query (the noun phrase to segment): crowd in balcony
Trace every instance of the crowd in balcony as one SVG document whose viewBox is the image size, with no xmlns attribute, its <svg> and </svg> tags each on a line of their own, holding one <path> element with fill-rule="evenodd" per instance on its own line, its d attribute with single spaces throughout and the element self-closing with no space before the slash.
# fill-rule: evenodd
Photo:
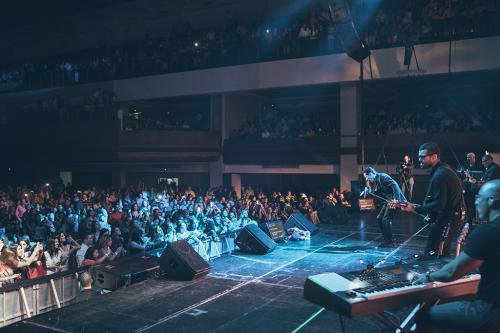
<svg viewBox="0 0 500 333">
<path fill-rule="evenodd" d="M 99 190 L 94 187 L 81 191 L 59 182 L 51 185 L 47 184 L 28 187 L 11 187 L 0 190 L 0 284 L 42 276 L 81 266 L 94 265 L 112 261 L 123 256 L 141 253 L 154 249 L 160 249 L 172 242 L 185 239 L 192 244 L 211 240 L 216 241 L 224 235 L 235 232 L 248 225 L 280 219 L 286 220 L 291 213 L 299 211 L 318 223 L 317 210 L 323 207 L 339 205 L 347 208 L 349 204 L 335 189 L 323 199 L 301 193 L 281 192 L 266 193 L 254 190 L 250 187 L 244 188 L 238 197 L 234 191 L 221 188 L 205 191 L 188 187 L 181 189 L 173 183 L 156 189 L 141 185 L 120 190 Z"/>
<path fill-rule="evenodd" d="M 188 131 L 206 131 L 210 129 L 210 110 L 182 109 L 172 109 L 168 108 L 160 110 L 147 110 L 143 111 L 139 108 L 129 108 L 128 113 L 120 109 L 118 111 L 118 120 L 122 119 L 122 128 L 125 130 L 165 130 Z"/>
<path fill-rule="evenodd" d="M 33 59 L 0 69 L 0 90 L 24 89 L 99 81 L 238 64 L 343 52 L 351 46 L 355 35 L 359 34 L 370 49 L 418 43 L 492 35 L 499 33 L 498 15 L 500 6 L 497 1 L 475 0 L 438 1 L 434 0 L 412 0 L 396 1 L 383 1 L 378 7 L 366 2 L 352 2 L 350 7 L 339 6 L 332 8 L 327 1 L 315 1 L 291 17 L 276 19 L 264 19 L 260 22 L 250 22 L 234 17 L 225 21 L 224 26 L 198 29 L 188 24 L 173 26 L 167 35 L 160 37 L 147 36 L 142 40 L 114 47 L 96 49 L 43 59 Z M 354 32 L 352 21 L 357 28 Z"/>
<path fill-rule="evenodd" d="M 0 105 L 0 126 L 22 125 L 26 125 L 32 123 L 39 125 L 42 123 L 49 124 L 65 124 L 72 121 L 89 120 L 95 121 L 116 119 L 115 110 L 115 94 L 111 91 L 100 89 L 96 89 L 90 93 L 79 96 L 69 96 L 53 95 L 49 97 L 41 97 L 35 100 L 24 100 L 7 103 Z"/>
<path fill-rule="evenodd" d="M 41 97 L 35 100 L 6 103 L 0 106 L 0 126 L 25 125 L 32 123 L 38 126 L 42 123 L 47 124 L 66 124 L 73 121 L 118 121 L 122 130 L 165 130 L 188 131 L 204 131 L 209 130 L 210 122 L 210 110 L 199 108 L 183 109 L 166 107 L 159 109 L 151 110 L 131 105 L 121 107 L 115 102 L 116 96 L 112 91 L 97 89 L 88 94 L 76 97 L 56 95 L 48 97 Z"/>
<path fill-rule="evenodd" d="M 428 103 L 424 99 L 411 105 L 379 105 L 367 106 L 364 110 L 364 128 L 365 134 L 374 134 L 378 135 L 393 134 L 411 134 L 456 133 L 488 131 L 496 131 L 500 130 L 500 105 L 496 103 L 486 103 L 484 99 L 470 99 L 457 97 L 453 103 Z"/>
<path fill-rule="evenodd" d="M 335 113 L 330 110 L 325 112 L 321 110 L 303 110 L 281 109 L 273 104 L 264 106 L 255 117 L 249 118 L 240 125 L 241 126 L 230 135 L 232 139 L 261 139 L 286 138 L 332 137 L 336 135 L 338 123 L 335 117 Z"/>
</svg>

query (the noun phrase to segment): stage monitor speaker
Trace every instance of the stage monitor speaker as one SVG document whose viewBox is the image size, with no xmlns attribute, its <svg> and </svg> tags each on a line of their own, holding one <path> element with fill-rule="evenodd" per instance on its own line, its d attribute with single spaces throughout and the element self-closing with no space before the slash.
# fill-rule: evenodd
<svg viewBox="0 0 500 333">
<path fill-rule="evenodd" d="M 285 224 L 285 229 L 287 230 L 290 228 L 297 227 L 302 230 L 308 231 L 312 234 L 313 234 L 318 231 L 318 228 L 307 218 L 302 214 L 300 213 L 292 213 Z"/>
<path fill-rule="evenodd" d="M 133 255 L 135 256 L 126 257 L 118 259 L 110 263 L 95 266 L 93 270 L 93 279 L 96 286 L 102 289 L 115 290 L 121 287 L 130 285 L 147 279 L 151 277 L 155 277 L 160 275 L 160 266 L 156 257 L 148 255 Z"/>
<path fill-rule="evenodd" d="M 207 275 L 210 270 L 210 266 L 192 247 L 186 240 L 181 240 L 169 244 L 161 256 L 159 261 L 161 272 L 172 278 L 187 280 L 192 280 Z"/>
<path fill-rule="evenodd" d="M 265 254 L 270 252 L 274 250 L 277 244 L 263 231 L 255 224 L 250 224 L 241 230 L 239 234 L 235 239 L 235 243 L 239 248 L 243 252 L 258 254 Z"/>
<path fill-rule="evenodd" d="M 282 220 L 276 220 L 274 221 L 270 221 L 259 224 L 259 226 L 273 241 L 278 242 L 282 241 L 284 240 L 286 236 L 286 232 L 284 228 L 284 224 Z"/>
<path fill-rule="evenodd" d="M 371 55 L 371 53 L 367 46 L 360 41 L 361 40 L 357 40 L 353 42 L 353 43 L 347 50 L 347 55 L 359 63 L 369 56 Z"/>
</svg>

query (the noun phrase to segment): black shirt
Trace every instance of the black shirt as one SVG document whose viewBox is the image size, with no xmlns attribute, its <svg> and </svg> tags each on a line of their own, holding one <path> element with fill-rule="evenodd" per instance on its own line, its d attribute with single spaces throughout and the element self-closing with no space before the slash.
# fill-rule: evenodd
<svg viewBox="0 0 500 333">
<path fill-rule="evenodd" d="M 484 181 L 488 181 L 498 179 L 500 179 L 500 169 L 499 165 L 493 162 L 486 170 L 482 180 Z"/>
<path fill-rule="evenodd" d="M 138 249 L 135 248 L 130 245 L 130 242 L 134 242 L 140 245 L 144 245 L 144 242 L 142 238 L 143 234 L 141 230 L 137 228 L 133 228 L 130 233 L 129 248 L 129 254 L 136 254 L 144 252 L 144 250 Z"/>
<path fill-rule="evenodd" d="M 474 259 L 483 260 L 483 262 L 479 268 L 481 279 L 477 295 L 481 299 L 500 305 L 500 216 L 493 221 L 479 226 L 473 230 L 468 239 L 464 251 L 468 255 Z"/>
<path fill-rule="evenodd" d="M 100 296 L 100 291 L 95 290 L 91 289 L 86 289 L 79 292 L 81 293 L 77 295 L 73 301 L 74 304 L 79 303 L 84 301 L 88 301 L 95 298 Z"/>
<path fill-rule="evenodd" d="M 440 223 L 448 223 L 450 217 L 456 216 L 460 216 L 461 209 L 463 201 L 463 192 L 460 179 L 453 169 L 448 165 L 442 162 L 438 162 L 431 170 L 431 177 L 426 196 L 422 205 L 416 207 L 417 212 L 424 214 L 429 213 L 433 222 Z"/>
</svg>

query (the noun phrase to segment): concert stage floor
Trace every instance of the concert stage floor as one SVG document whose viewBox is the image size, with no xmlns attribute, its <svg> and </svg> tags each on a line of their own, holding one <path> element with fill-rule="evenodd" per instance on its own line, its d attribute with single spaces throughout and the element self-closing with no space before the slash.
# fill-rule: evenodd
<svg viewBox="0 0 500 333">
<path fill-rule="evenodd" d="M 211 262 L 211 272 L 207 277 L 193 281 L 172 281 L 165 278 L 152 279 L 124 288 L 89 301 L 62 308 L 3 328 L 4 332 L 232 332 L 292 332 L 300 328 L 299 332 L 341 332 L 338 315 L 314 305 L 303 299 L 303 285 L 308 276 L 325 272 L 338 272 L 362 269 L 370 262 L 376 264 L 385 259 L 379 266 L 391 265 L 402 258 L 409 258 L 423 251 L 427 235 L 427 228 L 415 235 L 424 225 L 417 217 L 399 212 L 399 218 L 394 227 L 394 233 L 401 247 L 390 249 L 375 248 L 381 239 L 378 227 L 373 215 L 369 214 L 351 216 L 350 221 L 342 225 L 322 225 L 320 231 L 309 241 L 289 242 L 278 246 L 275 251 L 263 256 L 235 253 L 218 258 Z M 366 318 L 346 319 L 346 332 L 361 332 L 378 331 L 379 327 L 375 319 Z"/>
</svg>

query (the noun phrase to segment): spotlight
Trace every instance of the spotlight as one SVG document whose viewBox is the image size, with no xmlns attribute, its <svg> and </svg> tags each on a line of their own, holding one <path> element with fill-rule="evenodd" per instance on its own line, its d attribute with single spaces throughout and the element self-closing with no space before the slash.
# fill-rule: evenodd
<svg viewBox="0 0 500 333">
<path fill-rule="evenodd" d="M 199 43 L 198 42 L 194 42 L 194 46 L 197 47 L 199 46 Z"/>
<path fill-rule="evenodd" d="M 46 183 L 45 186 L 48 187 L 51 185 L 48 183 Z"/>
<path fill-rule="evenodd" d="M 266 33 L 270 33 L 270 29 L 266 29 Z"/>
</svg>

